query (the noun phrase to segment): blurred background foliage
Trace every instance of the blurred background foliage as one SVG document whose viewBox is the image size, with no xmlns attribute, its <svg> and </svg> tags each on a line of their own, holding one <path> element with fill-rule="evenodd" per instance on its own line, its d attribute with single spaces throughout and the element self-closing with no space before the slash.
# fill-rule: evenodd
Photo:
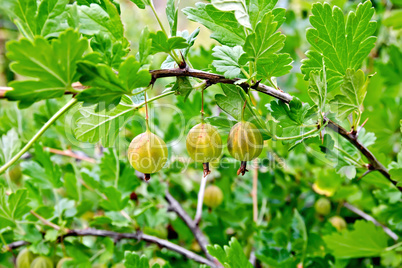
<svg viewBox="0 0 402 268">
<path fill-rule="evenodd" d="M 347 258 L 331 255 L 330 239 L 337 230 L 328 220 L 335 215 L 345 219 L 349 229 L 361 218 L 342 205 L 345 200 L 372 216 L 402 236 L 402 210 L 401 193 L 389 185 L 379 172 L 373 172 L 358 181 L 364 170 L 359 168 L 356 175 L 348 178 L 348 171 L 335 169 L 341 157 L 330 157 L 322 152 L 317 144 L 302 144 L 289 152 L 289 145 L 269 140 L 258 162 L 244 177 L 235 176 L 239 163 L 230 157 L 226 149 L 222 158 L 223 165 L 213 165 L 208 184 L 217 185 L 224 193 L 223 203 L 215 209 L 204 208 L 201 227 L 212 244 L 227 245 L 231 237 L 236 237 L 244 249 L 247 257 L 253 250 L 261 267 L 295 267 L 304 258 L 305 267 L 402 267 L 401 251 L 388 251 L 372 257 Z M 191 232 L 178 217 L 168 212 L 164 194 L 167 187 L 191 216 L 195 214 L 197 194 L 202 173 L 201 166 L 189 162 L 184 138 L 188 131 L 199 119 L 199 108 L 201 104 L 201 92 L 194 92 L 185 103 L 181 97 L 170 96 L 150 105 L 152 129 L 170 145 L 169 154 L 174 157 L 169 166 L 153 176 L 148 185 L 136 178 L 126 158 L 126 150 L 131 139 L 145 129 L 143 108 L 132 117 L 121 132 L 113 148 L 104 149 L 97 145 L 79 143 L 71 132 L 76 127 L 77 109 L 72 109 L 41 137 L 39 144 L 4 176 L 0 175 L 0 183 L 7 188 L 8 175 L 14 188 L 27 188 L 36 212 L 49 217 L 56 215 L 65 226 L 77 228 L 94 227 L 122 232 L 133 232 L 132 224 L 117 211 L 110 210 L 101 196 L 105 194 L 122 202 L 128 202 L 126 209 L 133 218 L 134 224 L 146 233 L 166 239 L 200 253 L 200 249 Z M 372 2 L 376 11 L 375 18 L 378 22 L 376 45 L 366 60 L 362 69 L 367 73 L 376 73 L 369 85 L 363 118 L 368 118 L 365 128 L 368 139 L 372 140 L 369 148 L 383 164 L 389 167 L 402 164 L 400 120 L 402 116 L 402 4 L 401 0 L 383 1 L 376 0 Z M 123 241 L 115 244 L 111 238 L 83 238 L 79 240 L 65 240 L 63 250 L 51 240 L 42 240 L 40 232 L 31 226 L 30 230 L 24 230 L 33 244 L 29 247 L 35 253 L 61 258 L 65 254 L 86 263 L 101 264 L 107 267 L 121 263 L 127 250 L 145 254 L 148 258 L 168 263 L 173 267 L 198 267 L 197 263 L 186 259 L 179 254 L 142 242 Z M 286 21 L 280 29 L 287 37 L 284 50 L 294 59 L 292 71 L 276 81 L 280 88 L 306 102 L 311 102 L 307 92 L 308 85 L 300 72 L 300 63 L 309 47 L 304 33 L 310 25 L 308 19 L 313 1 L 291 0 L 279 2 L 277 6 L 287 8 Z M 14 128 L 16 136 L 23 144 L 61 107 L 65 99 L 41 101 L 24 110 L 19 110 L 14 102 L 0 101 L 0 137 Z M 212 49 L 217 42 L 209 38 L 210 32 L 205 27 L 190 21 L 179 11 L 179 30 L 192 31 L 200 26 L 200 35 L 190 52 L 189 59 L 195 69 L 212 71 Z M 139 34 L 146 25 L 153 31 L 159 30 L 150 10 L 139 10 L 131 1 L 119 1 L 127 38 L 132 44 L 131 54 L 136 55 Z M 0 12 L 0 85 L 4 86 L 18 78 L 10 71 L 5 46 L 6 41 L 20 38 L 17 29 L 5 14 Z M 216 104 L 214 96 L 222 91 L 219 86 L 211 86 L 205 94 L 206 116 L 225 116 Z M 253 174 L 258 176 L 258 195 L 259 215 L 257 223 L 253 222 L 251 190 Z M 96 164 L 42 151 L 42 147 L 71 151 L 77 154 L 95 159 Z M 255 95 L 258 110 L 263 117 L 270 118 L 269 110 L 264 105 L 273 100 L 268 95 Z M 325 215 L 319 214 L 313 204 L 321 197 L 329 198 L 332 209 Z M 360 1 L 334 0 L 329 3 L 339 6 L 346 12 L 354 10 Z M 161 92 L 172 83 L 173 79 L 157 80 L 151 96 Z M 332 133 L 333 139 L 352 155 L 359 158 L 359 154 L 340 137 Z M 12 253 L 1 253 L 0 267 L 12 267 L 9 261 Z M 158 69 L 166 56 L 159 54 L 152 60 L 151 69 Z M 13 241 L 17 238 L 11 230 L 2 230 L 5 241 Z M 159 14 L 163 14 L 166 2 L 157 0 L 155 5 Z M 194 5 L 196 1 L 181 1 L 179 9 Z M 48 183 L 52 176 L 61 176 L 61 180 L 53 185 Z M 225 143 L 227 138 L 227 129 L 222 128 L 221 133 Z M 106 189 L 116 184 L 120 194 Z M 308 233 L 308 240 L 303 238 L 303 232 Z M 37 220 L 28 216 L 27 221 Z"/>
</svg>

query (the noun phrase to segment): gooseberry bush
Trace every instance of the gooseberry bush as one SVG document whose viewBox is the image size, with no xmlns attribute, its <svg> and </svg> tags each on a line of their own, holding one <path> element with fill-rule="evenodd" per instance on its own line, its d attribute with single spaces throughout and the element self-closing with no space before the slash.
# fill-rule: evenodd
<svg viewBox="0 0 402 268">
<path fill-rule="evenodd" d="M 128 267 L 219 267 L 236 268 L 259 267 L 402 267 L 402 157 L 401 140 L 402 120 L 402 46 L 400 1 L 332 1 L 328 2 L 260 0 L 161 1 L 140 0 L 1 0 L 0 5 L 0 207 L 0 267 Z"/>
</svg>

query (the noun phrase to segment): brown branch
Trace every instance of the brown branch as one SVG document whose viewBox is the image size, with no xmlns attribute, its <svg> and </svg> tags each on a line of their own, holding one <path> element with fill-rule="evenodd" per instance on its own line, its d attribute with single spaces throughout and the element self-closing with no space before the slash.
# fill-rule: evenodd
<svg viewBox="0 0 402 268">
<path fill-rule="evenodd" d="M 384 231 L 387 234 L 393 239 L 396 241 L 399 239 L 398 235 L 386 226 L 380 223 L 374 218 L 370 215 L 361 210 L 356 207 L 352 205 L 347 202 L 344 202 L 343 204 L 346 208 L 360 216 L 366 220 L 369 221 L 373 222 L 376 226 L 380 226 Z"/>
<path fill-rule="evenodd" d="M 213 262 L 195 253 L 175 244 L 163 239 L 153 236 L 145 234 L 141 232 L 133 233 L 120 233 L 111 231 L 95 229 L 84 229 L 82 230 L 70 230 L 65 234 L 58 237 L 58 240 L 61 240 L 66 237 L 77 237 L 88 236 L 109 237 L 113 238 L 114 241 L 117 242 L 124 239 L 130 239 L 152 243 L 176 252 L 188 258 L 200 263 L 205 264 L 212 267 L 216 267 Z M 24 246 L 29 244 L 29 242 L 23 241 L 17 241 L 12 243 L 5 246 L 4 248 L 15 249 L 19 247 Z"/>
<path fill-rule="evenodd" d="M 92 163 L 96 163 L 96 160 L 87 156 L 83 155 L 79 155 L 75 153 L 71 150 L 62 150 L 46 147 L 47 150 L 52 153 L 55 154 L 66 156 L 74 158 L 78 160 L 86 161 Z"/>
<path fill-rule="evenodd" d="M 38 219 L 45 225 L 50 227 L 56 230 L 60 230 L 60 227 L 57 225 L 47 220 L 35 212 L 36 211 L 31 210 L 30 213 Z"/>
<path fill-rule="evenodd" d="M 155 82 L 157 79 L 167 77 L 192 77 L 206 80 L 209 85 L 220 83 L 229 84 L 234 84 L 240 80 L 239 78 L 229 79 L 221 75 L 206 72 L 187 68 L 182 69 L 178 68 L 168 69 L 150 70 L 152 77 L 151 84 Z M 328 127 L 338 133 L 350 142 L 366 157 L 370 164 L 369 170 L 377 170 L 394 185 L 397 185 L 396 181 L 392 180 L 388 171 L 375 157 L 357 138 L 356 133 L 350 133 L 338 124 L 329 119 L 324 117 L 325 122 L 328 122 Z M 288 104 L 293 98 L 291 95 L 276 89 L 260 83 L 253 88 L 260 92 L 276 98 Z M 0 99 L 4 96 L 4 92 L 12 88 L 0 88 Z M 248 91 L 250 86 L 246 83 L 240 83 L 239 86 Z M 86 88 L 78 83 L 73 85 L 73 88 L 78 89 Z M 401 192 L 402 189 L 398 188 Z M 1 95 L 2 91 L 3 95 Z"/>
<path fill-rule="evenodd" d="M 168 210 L 173 211 L 181 218 L 191 231 L 196 239 L 201 248 L 205 254 L 207 258 L 207 259 L 213 262 L 218 266 L 219 265 L 216 261 L 214 257 L 209 254 L 206 248 L 208 244 L 208 242 L 205 236 L 200 229 L 196 222 L 192 220 L 192 219 L 184 210 L 178 201 L 167 191 L 166 190 L 165 197 L 165 198 L 169 204 L 169 206 Z"/>
</svg>

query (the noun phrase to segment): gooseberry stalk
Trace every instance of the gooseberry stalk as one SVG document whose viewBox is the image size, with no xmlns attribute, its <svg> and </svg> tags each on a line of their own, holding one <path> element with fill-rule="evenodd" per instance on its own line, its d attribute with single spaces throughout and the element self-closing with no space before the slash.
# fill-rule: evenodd
<svg viewBox="0 0 402 268">
<path fill-rule="evenodd" d="M 149 126 L 149 117 L 148 110 L 147 95 L 145 91 L 144 93 L 144 101 L 146 116 L 145 114 L 146 130 L 149 131 L 150 131 Z"/>
<path fill-rule="evenodd" d="M 42 127 L 15 156 L 0 168 L 0 175 L 4 172 L 20 158 L 40 137 L 57 119 L 67 111 L 77 102 L 77 98 L 73 98 L 64 106 L 45 123 Z"/>
</svg>

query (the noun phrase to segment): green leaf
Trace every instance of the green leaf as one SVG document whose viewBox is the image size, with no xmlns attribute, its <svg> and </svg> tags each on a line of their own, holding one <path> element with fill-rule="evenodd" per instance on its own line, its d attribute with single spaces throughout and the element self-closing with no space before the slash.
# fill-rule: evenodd
<svg viewBox="0 0 402 268">
<path fill-rule="evenodd" d="M 105 36 L 112 40 L 113 44 L 116 41 L 121 41 L 124 48 L 128 47 L 128 42 L 124 35 L 124 28 L 121 20 L 120 15 L 115 5 L 110 2 L 110 0 L 102 0 L 102 6 L 98 4 L 92 3 L 89 5 L 80 5 L 77 7 L 79 20 L 78 25 L 81 33 L 92 36 L 98 34 Z"/>
<path fill-rule="evenodd" d="M 175 0 L 168 0 L 166 6 L 166 14 L 169 24 L 170 28 L 171 36 L 176 36 L 177 30 L 178 11 L 178 9 L 179 8 L 175 7 Z"/>
<path fill-rule="evenodd" d="M 161 52 L 169 53 L 173 50 L 176 49 L 180 49 L 187 48 L 189 45 L 184 38 L 180 37 L 174 37 L 168 38 L 166 34 L 162 31 L 158 31 L 156 34 L 151 32 L 150 37 L 152 40 L 151 54 L 155 54 Z"/>
<path fill-rule="evenodd" d="M 295 209 L 294 211 L 294 215 L 292 219 L 293 239 L 294 237 L 293 246 L 293 250 L 296 250 L 301 251 L 302 259 L 304 259 L 306 254 L 308 239 L 307 231 L 305 223 L 302 217 L 299 212 Z"/>
<path fill-rule="evenodd" d="M 28 40 L 24 38 L 18 41 L 12 41 L 7 44 L 8 57 L 14 61 L 11 65 L 11 69 L 16 73 L 33 79 L 22 81 L 14 81 L 9 84 L 14 89 L 5 93 L 8 100 L 18 100 L 20 108 L 26 107 L 39 100 L 59 97 L 63 96 L 65 91 L 72 90 L 71 84 L 79 79 L 76 70 L 76 64 L 82 57 L 88 46 L 88 41 L 80 37 L 79 33 L 69 29 L 60 35 L 60 37 L 49 42 L 42 37 L 37 37 L 32 41 Z"/>
<path fill-rule="evenodd" d="M 143 255 L 140 257 L 137 253 L 133 252 L 130 252 L 126 251 L 125 254 L 124 260 L 124 264 L 126 268 L 149 268 L 149 260 L 147 259 L 145 255 Z"/>
<path fill-rule="evenodd" d="M 110 148 L 105 151 L 102 157 L 100 165 L 100 180 L 103 181 L 114 181 L 118 180 L 120 173 L 120 171 L 119 160 L 115 149 Z"/>
<path fill-rule="evenodd" d="M 391 10 L 391 12 L 385 18 L 382 22 L 384 26 L 392 27 L 396 30 L 402 28 L 402 9 L 399 9 L 395 10 Z"/>
<path fill-rule="evenodd" d="M 104 189 L 103 192 L 106 196 L 106 200 L 102 200 L 100 204 L 104 209 L 112 211 L 119 211 L 124 209 L 128 203 L 129 198 L 127 195 L 126 197 L 122 199 L 122 194 L 115 188 L 111 186 Z"/>
<path fill-rule="evenodd" d="M 230 47 L 226 46 L 217 46 L 213 48 L 213 52 L 214 51 L 212 55 L 218 59 L 211 62 L 218 72 L 223 73 L 225 77 L 230 78 L 235 78 L 239 76 L 241 72 L 241 67 L 239 63 L 239 59 L 244 52 L 241 46 Z"/>
<path fill-rule="evenodd" d="M 301 69 L 307 81 L 312 70 L 321 70 L 324 58 L 327 71 L 328 92 L 339 87 L 348 68 L 354 69 L 358 69 L 373 47 L 376 39 L 372 35 L 376 29 L 376 22 L 370 21 L 374 13 L 374 8 L 371 7 L 371 2 L 367 1 L 358 5 L 356 12 L 350 12 L 345 23 L 345 17 L 341 9 L 335 6 L 331 11 L 331 6 L 327 3 L 317 3 L 313 5 L 312 12 L 313 16 L 310 16 L 310 22 L 313 28 L 308 29 L 306 34 L 308 42 L 312 45 L 312 50 L 307 52 L 308 59 L 302 61 Z"/>
<path fill-rule="evenodd" d="M 66 190 L 67 196 L 70 197 L 70 198 L 78 201 L 79 200 L 79 196 L 77 184 L 77 179 L 75 174 L 70 172 L 64 174 L 64 186 Z"/>
<path fill-rule="evenodd" d="M 15 129 L 13 128 L 6 133 L 6 134 L 1 136 L 0 141 L 0 164 L 2 165 L 11 160 L 14 155 L 18 152 L 21 146 L 21 141 Z"/>
<path fill-rule="evenodd" d="M 52 230 L 48 230 L 45 235 L 45 240 L 51 242 L 55 242 L 57 240 L 59 233 L 59 231 L 54 229 L 50 229 Z"/>
<path fill-rule="evenodd" d="M 251 268 L 253 267 L 246 256 L 241 246 L 234 236 L 229 243 L 229 246 L 224 246 L 223 250 L 221 246 L 217 245 L 212 246 L 208 244 L 207 249 L 210 254 L 219 260 L 219 262 L 223 264 L 226 268 L 235 268 L 239 267 L 246 268 Z"/>
<path fill-rule="evenodd" d="M 177 77 L 176 81 L 174 85 L 171 90 L 174 91 L 176 95 L 180 95 L 184 97 L 184 102 L 186 101 L 189 95 L 193 89 L 192 85 L 188 77 Z"/>
<path fill-rule="evenodd" d="M 285 14 L 282 10 L 277 9 L 273 11 L 282 11 L 277 14 L 270 12 L 266 13 L 260 22 L 256 26 L 255 32 L 247 36 L 245 43 L 243 47 L 245 53 L 241 56 L 240 61 L 241 64 L 245 64 L 249 61 L 256 63 L 258 75 L 256 79 L 268 78 L 270 81 L 271 77 L 276 77 L 287 74 L 292 67 L 290 65 L 292 61 L 289 54 L 285 53 L 281 54 L 277 54 L 284 46 L 285 36 L 279 32 L 276 32 Z"/>
<path fill-rule="evenodd" d="M 257 63 L 257 79 L 263 79 L 267 78 L 267 79 L 271 80 L 272 77 L 279 77 L 289 73 L 292 68 L 292 64 L 293 60 L 288 53 L 278 53 L 270 56 L 264 63 L 260 62 Z"/>
<path fill-rule="evenodd" d="M 150 5 L 150 1 L 152 0 L 131 0 L 131 2 L 132 2 L 138 6 L 138 8 L 143 9 L 145 9 L 145 7 Z"/>
<path fill-rule="evenodd" d="M 297 98 L 295 96 L 289 104 L 276 100 L 273 101 L 265 106 L 271 111 L 271 115 L 279 122 L 279 124 L 283 129 L 282 135 L 286 137 L 290 137 L 300 135 L 305 133 L 311 130 L 311 128 L 306 130 L 305 125 L 310 125 L 314 123 L 312 117 L 316 114 L 316 110 L 307 103 L 303 103 Z M 303 138 L 304 139 L 318 135 L 318 131 L 312 134 Z"/>
<path fill-rule="evenodd" d="M 127 96 L 123 96 L 122 100 L 115 108 L 110 110 L 102 109 L 100 111 L 96 111 L 96 105 L 80 107 L 81 116 L 77 119 L 77 127 L 74 131 L 76 139 L 84 142 L 97 143 L 99 140 L 104 147 L 109 147 L 113 146 L 122 126 L 125 124 L 132 114 L 135 108 L 132 100 Z"/>
<path fill-rule="evenodd" d="M 214 116 L 206 118 L 205 117 L 205 121 L 216 127 L 221 131 L 224 133 L 229 133 L 231 128 L 237 123 L 236 121 L 232 120 L 225 116 Z"/>
<path fill-rule="evenodd" d="M 33 40 L 35 36 L 42 36 L 47 39 L 47 38 L 56 37 L 68 27 L 67 23 L 65 23 L 65 17 L 66 7 L 69 1 L 67 0 L 43 0 L 39 2 L 35 0 L 10 0 L 4 2 L 4 8 L 17 26 L 20 32 L 27 38 Z"/>
<path fill-rule="evenodd" d="M 147 26 L 142 31 L 140 36 L 139 45 L 139 50 L 136 56 L 136 58 L 143 66 L 147 61 L 147 59 L 150 54 L 150 52 L 152 44 L 152 39 L 149 38 L 150 33 Z"/>
<path fill-rule="evenodd" d="M 250 23 L 250 19 L 248 14 L 247 12 L 245 0 L 233 0 L 229 1 L 223 0 L 212 0 L 211 2 L 213 6 L 219 10 L 224 11 L 233 11 L 238 22 L 243 26 L 251 29 L 252 27 Z"/>
<path fill-rule="evenodd" d="M 312 71 L 310 74 L 308 93 L 313 102 L 317 105 L 319 114 L 320 113 L 325 112 L 325 107 L 327 95 L 327 86 L 326 75 L 325 66 L 324 66 L 322 71 Z"/>
<path fill-rule="evenodd" d="M 245 33 L 241 25 L 237 21 L 234 14 L 230 12 L 224 12 L 217 9 L 211 4 L 197 3 L 195 8 L 189 7 L 183 9 L 183 13 L 187 15 L 188 19 L 195 21 L 200 23 L 212 31 L 211 37 L 219 42 L 224 45 L 230 46 L 243 45 L 246 37 Z"/>
<path fill-rule="evenodd" d="M 23 174 L 25 174 L 32 178 L 34 182 L 38 184 L 41 187 L 47 189 L 55 188 L 59 188 L 63 185 L 61 181 L 61 171 L 60 166 L 53 162 L 50 157 L 50 153 L 47 151 L 45 151 L 41 145 L 36 142 L 34 146 L 35 152 L 35 161 L 23 162 L 21 165 L 23 169 Z"/>
<path fill-rule="evenodd" d="M 9 226 L 15 227 L 15 221 L 21 219 L 23 215 L 29 212 L 31 208 L 28 205 L 29 201 L 27 189 L 20 189 L 10 195 L 7 201 L 5 190 L 4 188 L 0 188 L 0 228 L 3 228 Z"/>
<path fill-rule="evenodd" d="M 181 54 L 182 54 L 184 59 L 186 59 L 188 55 L 190 48 L 193 46 L 196 39 L 201 29 L 197 28 L 191 34 L 186 30 L 177 32 L 177 35 L 181 37 L 185 38 L 188 45 L 185 49 L 180 49 Z M 165 68 L 168 69 L 177 67 L 177 64 L 170 55 L 169 55 L 163 63 L 162 62 L 161 68 Z"/>
<path fill-rule="evenodd" d="M 250 22 L 252 26 L 254 30 L 257 24 L 264 16 L 268 12 L 273 10 L 278 1 L 279 0 L 247 0 L 244 2 L 246 2 L 248 13 L 250 18 Z"/>
<path fill-rule="evenodd" d="M 111 39 L 106 35 L 96 34 L 91 40 L 90 45 L 94 52 L 98 52 L 102 58 L 102 62 L 110 66 L 115 69 L 119 69 L 120 64 L 124 61 L 129 51 L 129 46 L 123 46 L 122 41 L 116 41 L 113 43 Z"/>
<path fill-rule="evenodd" d="M 340 89 L 343 94 L 341 95 L 336 95 L 330 102 L 331 106 L 331 110 L 337 113 L 337 117 L 341 119 L 346 118 L 349 114 L 353 112 L 359 115 L 362 113 L 363 107 L 363 102 L 367 92 L 367 87 L 369 79 L 366 79 L 364 72 L 361 70 L 355 71 L 347 68 L 343 82 L 340 87 Z"/>
<path fill-rule="evenodd" d="M 324 236 L 323 238 L 328 248 L 332 250 L 333 255 L 338 258 L 354 258 L 371 257 L 380 256 L 387 246 L 387 242 L 388 238 L 382 228 L 376 226 L 371 222 L 359 220 L 354 223 L 354 230 L 346 230 L 340 233 L 333 233 L 330 235 Z"/>
<path fill-rule="evenodd" d="M 388 58 L 387 62 L 383 62 L 377 61 L 376 64 L 377 69 L 380 74 L 384 79 L 385 80 L 385 84 L 389 86 L 397 85 L 401 83 L 402 83 L 402 48 L 398 48 L 398 47 L 394 45 L 390 45 L 388 49 L 387 49 L 389 60 Z"/>
<path fill-rule="evenodd" d="M 244 91 L 241 87 L 234 85 L 225 84 L 221 84 L 222 89 L 225 95 L 219 94 L 215 95 L 215 98 L 219 107 L 238 121 L 242 120 L 241 119 L 241 115 L 244 104 L 247 97 Z M 264 140 L 269 139 L 271 136 L 267 129 L 266 123 L 262 121 L 260 117 L 254 109 L 250 105 L 248 100 L 247 103 L 244 114 L 244 118 L 249 121 L 253 122 L 259 129 L 262 135 Z"/>
<path fill-rule="evenodd" d="M 285 36 L 279 32 L 275 32 L 277 28 L 278 22 L 274 21 L 274 16 L 271 11 L 265 15 L 261 21 L 257 24 L 255 32 L 247 36 L 245 43 L 243 47 L 245 54 L 244 53 L 240 60 L 243 64 L 248 61 L 261 62 L 262 64 L 268 61 L 270 61 L 270 57 L 275 53 L 281 50 L 284 46 Z"/>
<path fill-rule="evenodd" d="M 103 108 L 108 108 L 118 105 L 123 95 L 127 94 L 130 95 L 136 94 L 133 90 L 142 87 L 147 87 L 151 80 L 151 76 L 148 70 L 142 69 L 140 63 L 136 61 L 134 57 L 130 56 L 120 65 L 119 72 L 117 75 L 111 67 L 103 64 L 97 64 L 87 61 L 82 61 L 77 64 L 78 70 L 82 75 L 80 81 L 83 85 L 90 86 L 90 88 L 83 91 L 77 95 L 77 99 L 88 104 L 93 104 L 103 102 L 97 106 L 98 109 Z"/>
</svg>

